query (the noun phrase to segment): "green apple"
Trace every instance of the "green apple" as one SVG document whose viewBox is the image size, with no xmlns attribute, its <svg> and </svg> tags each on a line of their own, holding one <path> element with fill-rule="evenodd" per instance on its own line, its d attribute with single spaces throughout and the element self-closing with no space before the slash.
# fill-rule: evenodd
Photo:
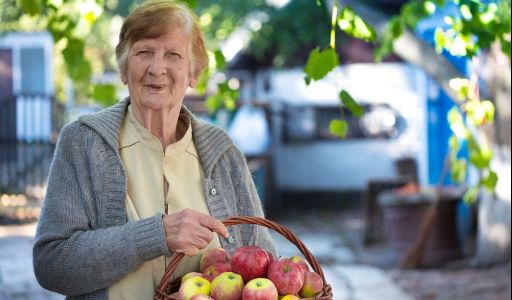
<svg viewBox="0 0 512 300">
<path fill-rule="evenodd" d="M 243 278 L 239 275 L 235 273 L 231 272 L 224 272 L 219 275 L 212 281 L 211 286 L 211 295 L 214 299 L 231 300 L 238 300 L 242 299 L 242 291 L 244 287 L 244 283 Z"/>
<path fill-rule="evenodd" d="M 286 295 L 282 297 L 281 296 L 280 300 L 300 300 L 300 298 L 295 295 Z"/>
<path fill-rule="evenodd" d="M 190 300 L 194 296 L 200 294 L 208 296 L 210 295 L 211 286 L 210 282 L 206 279 L 198 276 L 194 276 L 185 280 L 181 285 L 179 291 L 180 299 L 186 300 Z"/>
<path fill-rule="evenodd" d="M 202 273 L 196 272 L 190 272 L 184 275 L 183 276 L 181 280 L 181 284 L 182 284 L 188 279 L 194 277 L 201 277 L 206 278 L 206 275 Z"/>
<path fill-rule="evenodd" d="M 324 283 L 320 275 L 315 272 L 307 272 L 304 277 L 304 283 L 299 293 L 300 296 L 304 298 L 313 298 L 319 293 L 322 291 Z"/>
</svg>

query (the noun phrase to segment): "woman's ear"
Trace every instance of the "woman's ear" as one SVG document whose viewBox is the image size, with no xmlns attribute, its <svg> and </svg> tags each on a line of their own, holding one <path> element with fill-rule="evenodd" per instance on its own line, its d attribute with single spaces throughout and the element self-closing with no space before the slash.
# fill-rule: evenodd
<svg viewBox="0 0 512 300">
<path fill-rule="evenodd" d="M 191 88 L 195 88 L 197 84 L 197 77 L 193 76 L 192 76 L 189 81 L 189 85 Z"/>
<path fill-rule="evenodd" d="M 121 79 L 124 85 L 128 84 L 127 83 L 127 78 L 126 73 L 125 71 L 121 71 Z"/>
</svg>

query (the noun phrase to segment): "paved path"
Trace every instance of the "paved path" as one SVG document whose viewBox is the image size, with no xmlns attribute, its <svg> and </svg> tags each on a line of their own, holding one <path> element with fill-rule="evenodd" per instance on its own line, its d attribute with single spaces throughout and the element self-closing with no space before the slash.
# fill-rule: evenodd
<svg viewBox="0 0 512 300">
<path fill-rule="evenodd" d="M 405 300 L 411 299 L 402 290 L 395 285 L 387 274 L 379 269 L 371 266 L 355 264 L 355 258 L 351 250 L 343 245 L 343 240 L 340 234 L 326 232 L 326 233 L 315 234 L 300 232 L 295 232 L 301 240 L 305 244 L 322 266 L 327 282 L 333 287 L 334 300 L 359 300 L 382 299 Z M 56 300 L 63 300 L 63 296 L 47 291 L 40 287 L 32 270 L 32 258 L 31 254 L 34 234 L 35 234 L 35 224 L 16 226 L 0 226 L 0 300 L 37 300 L 41 299 Z M 274 232 L 272 233 L 282 256 L 289 256 L 300 254 L 295 246 Z"/>
<path fill-rule="evenodd" d="M 65 297 L 45 290 L 38 284 L 32 269 L 32 253 L 33 237 L 35 233 L 35 224 L 15 226 L 0 226 L 0 300 L 45 300 L 61 300 Z"/>
<path fill-rule="evenodd" d="M 389 275 L 383 271 L 375 267 L 367 265 L 357 264 L 355 256 L 349 248 L 344 245 L 343 236 L 337 232 L 329 232 L 328 230 L 316 233 L 304 232 L 299 229 L 295 228 L 294 234 L 303 242 L 321 266 L 327 281 L 331 285 L 333 292 L 334 300 L 370 300 L 381 299 L 404 300 L 412 300 L 403 290 L 394 283 Z M 275 232 L 271 232 L 279 250 L 281 256 L 289 257 L 300 253 L 296 246 Z"/>
</svg>

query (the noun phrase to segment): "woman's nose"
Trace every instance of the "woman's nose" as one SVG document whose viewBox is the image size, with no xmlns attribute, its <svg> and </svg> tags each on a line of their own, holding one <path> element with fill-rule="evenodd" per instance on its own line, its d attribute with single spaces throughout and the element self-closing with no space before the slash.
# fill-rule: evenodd
<svg viewBox="0 0 512 300">
<path fill-rule="evenodd" d="M 164 58 L 157 55 L 155 55 L 151 61 L 149 66 L 148 71 L 151 75 L 156 76 L 158 76 L 166 74 L 166 68 Z"/>
</svg>

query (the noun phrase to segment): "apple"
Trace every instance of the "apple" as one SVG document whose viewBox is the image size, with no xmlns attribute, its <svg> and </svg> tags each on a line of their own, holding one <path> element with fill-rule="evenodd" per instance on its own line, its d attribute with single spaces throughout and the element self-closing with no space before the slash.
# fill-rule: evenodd
<svg viewBox="0 0 512 300">
<path fill-rule="evenodd" d="M 224 272 L 218 276 L 212 281 L 211 286 L 211 295 L 214 299 L 231 300 L 242 300 L 242 292 L 244 287 L 244 283 L 243 278 L 239 275 L 235 273 L 231 272 Z"/>
<path fill-rule="evenodd" d="M 267 278 L 271 280 L 275 285 L 280 295 L 293 295 L 298 294 L 302 287 L 304 282 L 304 275 L 305 273 L 301 265 L 292 261 L 288 258 L 280 258 L 271 265 L 269 269 Z"/>
<path fill-rule="evenodd" d="M 200 276 L 197 276 L 186 279 L 180 287 L 179 291 L 180 299 L 185 300 L 190 300 L 194 296 L 200 294 L 208 296 L 210 295 L 210 291 L 211 285 L 208 280 Z"/>
<path fill-rule="evenodd" d="M 266 251 L 267 254 L 269 258 L 269 266 L 273 263 L 275 259 L 273 255 L 270 251 Z"/>
<path fill-rule="evenodd" d="M 242 300 L 278 300 L 278 292 L 273 282 L 268 279 L 264 278 L 256 278 L 251 280 L 247 283 L 243 289 L 242 296 Z"/>
<path fill-rule="evenodd" d="M 186 274 L 182 277 L 181 282 L 182 285 L 185 281 L 186 280 L 190 278 L 198 276 L 201 277 L 206 278 L 206 275 L 202 273 L 196 272 L 190 272 Z"/>
<path fill-rule="evenodd" d="M 199 294 L 194 296 L 189 300 L 215 300 L 215 299 L 205 295 Z"/>
<path fill-rule="evenodd" d="M 202 272 L 211 265 L 218 262 L 229 263 L 229 254 L 222 248 L 219 247 L 215 248 L 209 249 L 205 252 L 204 252 L 200 260 L 200 272 Z"/>
<path fill-rule="evenodd" d="M 266 251 L 257 246 L 243 246 L 236 249 L 231 259 L 231 266 L 234 273 L 240 274 L 246 283 L 255 278 L 265 278 L 270 264 L 269 263 L 270 259 Z"/>
<path fill-rule="evenodd" d="M 281 298 L 279 299 L 282 300 L 300 300 L 300 298 L 295 295 L 286 295 Z"/>
<path fill-rule="evenodd" d="M 232 271 L 232 266 L 228 263 L 222 262 L 218 262 L 211 265 L 205 269 L 203 273 L 206 277 L 208 280 L 213 281 L 216 277 L 222 273 Z"/>
<path fill-rule="evenodd" d="M 293 261 L 293 262 L 298 263 L 304 268 L 304 272 L 308 272 L 310 271 L 308 261 L 307 263 L 306 259 L 298 255 L 295 255 L 289 258 Z"/>
<path fill-rule="evenodd" d="M 299 293 L 300 296 L 304 298 L 313 298 L 319 293 L 322 291 L 324 285 L 323 281 L 321 277 L 318 273 L 314 272 L 307 272 L 304 277 L 304 283 L 302 288 Z"/>
</svg>

